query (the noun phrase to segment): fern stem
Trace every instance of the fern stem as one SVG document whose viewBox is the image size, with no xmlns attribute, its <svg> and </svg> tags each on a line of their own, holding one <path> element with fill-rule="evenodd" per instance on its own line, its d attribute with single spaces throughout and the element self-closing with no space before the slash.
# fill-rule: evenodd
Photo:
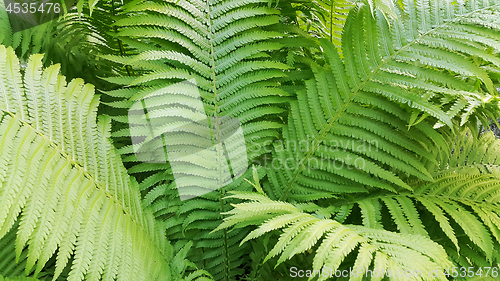
<svg viewBox="0 0 500 281">
<path fill-rule="evenodd" d="M 221 140 L 220 133 L 220 129 L 218 115 L 218 110 L 217 95 L 218 95 L 216 79 L 215 58 L 214 44 L 213 37 L 214 37 L 212 25 L 213 26 L 211 15 L 211 10 L 210 1 L 208 0 L 206 1 L 207 7 L 207 22 L 209 33 L 210 46 L 211 58 L 211 64 L 213 88 L 214 94 L 213 98 L 214 102 L 214 112 L 216 131 L 216 137 L 212 130 L 214 145 L 216 145 L 219 160 L 222 159 L 221 150 L 218 145 Z M 225 267 L 225 280 L 229 281 L 229 266 L 228 239 L 227 230 L 223 229 L 224 241 Z M 224 204 L 225 190 L 223 186 L 218 190 L 219 194 L 219 199 L 221 211 L 223 214 L 225 211 Z M 219 185 L 221 185 L 222 173 L 221 161 L 218 161 Z M 213 128 L 211 118 L 208 118 L 208 123 L 210 128 Z"/>
<path fill-rule="evenodd" d="M 330 13 L 330 42 L 333 42 L 333 21 L 334 9 L 336 1 L 335 0 L 331 0 Z"/>
</svg>

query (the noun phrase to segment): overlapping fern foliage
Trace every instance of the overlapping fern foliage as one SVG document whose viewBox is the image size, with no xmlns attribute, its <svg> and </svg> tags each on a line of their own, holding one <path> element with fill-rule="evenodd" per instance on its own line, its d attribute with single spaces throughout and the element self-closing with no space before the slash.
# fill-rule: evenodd
<svg viewBox="0 0 500 281">
<path fill-rule="evenodd" d="M 164 230 L 157 225 L 151 213 L 143 208 L 135 181 L 129 177 L 119 157 L 109 140 L 110 126 L 109 119 L 102 115 L 96 124 L 96 116 L 99 96 L 94 95 L 94 88 L 80 79 L 73 80 L 68 84 L 60 74 L 58 65 L 42 69 L 42 55 L 31 55 L 23 76 L 13 49 L 0 46 L 0 67 L 2 75 L 0 79 L 2 117 L 0 125 L 1 130 L 0 178 L 2 207 L 0 213 L 2 224 L 0 236 L 7 235 L 14 226 L 16 234 L 15 244 L 16 262 L 21 256 L 26 257 L 26 274 L 35 271 L 35 276 L 42 271 L 51 257 L 55 256 L 55 265 L 52 280 L 56 280 L 67 266 L 71 268 L 64 280 L 111 280 L 117 278 L 121 280 L 170 280 L 173 270 L 170 265 L 173 260 L 172 247 L 165 238 Z M 3 261 L 9 261 L 7 257 L 11 252 L 4 253 Z M 9 262 L 5 266 L 4 271 L 15 263 Z M 182 268 L 182 259 L 175 265 Z"/>
<path fill-rule="evenodd" d="M 487 118 L 493 119 L 498 109 L 498 94 L 488 73 L 481 64 L 498 66 L 497 57 L 489 54 L 477 45 L 477 55 L 486 60 L 478 66 L 467 57 L 474 52 L 464 38 L 471 27 L 492 35 L 483 48 L 491 48 L 500 41 L 497 34 L 490 31 L 489 26 L 497 20 L 496 16 L 483 17 L 472 26 L 464 22 L 471 14 L 462 15 L 457 11 L 451 10 L 446 13 L 444 7 L 422 7 L 416 15 L 411 14 L 413 7 L 408 1 L 405 11 L 409 14 L 399 15 L 399 19 L 393 23 L 391 30 L 381 16 L 373 18 L 368 5 L 352 10 L 344 31 L 343 48 L 344 58 L 343 63 L 332 44 L 323 39 L 322 47 L 328 63 L 324 66 L 312 63 L 315 79 L 306 81 L 307 90 L 297 94 L 297 102 L 291 102 L 291 110 L 287 127 L 284 131 L 284 142 L 277 144 L 273 157 L 282 165 L 269 165 L 268 173 L 274 198 L 302 201 L 330 197 L 335 193 L 366 191 L 366 187 L 394 190 L 396 186 L 401 189 L 411 189 L 404 181 L 409 176 L 431 181 L 431 175 L 423 165 L 427 162 L 438 162 L 430 152 L 446 144 L 441 137 L 430 125 L 436 123 L 435 128 L 445 124 L 451 127 L 454 118 L 463 124 L 469 119 L 468 125 L 475 131 L 478 119 L 487 125 Z M 426 25 L 415 25 L 416 18 L 428 17 L 435 8 L 440 12 Z M 490 9 L 477 9 L 476 14 L 497 13 L 493 4 Z M 449 28 L 466 30 L 462 33 L 449 35 Z M 447 14 L 454 14 L 454 19 L 446 20 Z M 293 167 L 285 165 L 292 158 Z M 325 177 L 334 184 L 325 184 Z M 429 122 L 418 122 L 426 118 Z M 484 28 L 478 27 L 481 22 Z"/>
<path fill-rule="evenodd" d="M 290 279 L 290 267 L 312 270 L 362 268 L 383 271 L 414 270 L 426 273 L 437 268 L 495 266 L 500 265 L 499 142 L 491 133 L 481 134 L 479 128 L 499 118 L 500 54 L 500 0 L 473 1 L 385 0 L 348 1 L 180 0 L 93 1 L 81 2 L 64 18 L 41 27 L 13 34 L 0 4 L 0 42 L 15 48 L 0 47 L 0 258 L 0 274 L 8 277 L 33 276 L 41 280 L 212 280 L 284 280 Z M 62 62 L 62 72 L 71 78 L 81 76 L 95 83 L 104 101 L 80 78 L 68 82 L 54 62 Z M 443 271 L 435 277 L 423 275 L 415 280 L 447 280 Z M 237 131 L 244 135 L 245 146 L 235 140 Z M 217 157 L 212 159 L 200 152 L 212 150 Z M 47 52 L 46 60 L 42 55 L 29 56 L 34 52 Z M 221 176 L 228 169 L 232 177 Z"/>
<path fill-rule="evenodd" d="M 335 270 L 341 266 L 395 272 L 404 268 L 426 271 L 437 267 L 446 268 L 453 264 L 466 267 L 499 266 L 498 203 L 497 141 L 490 132 L 478 138 L 477 121 L 487 125 L 487 119 L 498 116 L 498 94 L 491 77 L 498 65 L 498 31 L 499 2 L 442 6 L 441 2 L 424 2 L 402 1 L 404 5 L 390 29 L 380 16 L 373 18 L 367 6 L 353 9 L 347 20 L 342 42 L 344 58 L 342 62 L 332 44 L 323 40 L 322 47 L 328 63 L 324 66 L 312 63 L 316 79 L 305 82 L 308 90 L 297 94 L 297 102 L 292 102 L 287 128 L 283 132 L 284 142 L 276 144 L 272 159 L 281 162 L 278 169 L 270 164 L 267 170 L 268 182 L 263 182 L 260 194 L 236 192 L 228 198 L 246 199 L 251 202 L 237 204 L 220 227 L 260 225 L 242 241 L 254 239 L 274 230 L 282 229 L 276 244 L 264 261 L 279 255 L 278 265 L 300 253 L 315 252 L 311 269 L 320 271 L 325 267 Z M 468 35 L 482 33 L 482 40 Z M 459 68 L 468 64 L 465 72 Z M 460 128 L 451 124 L 467 125 Z M 469 55 L 477 56 L 471 61 Z"/>
<path fill-rule="evenodd" d="M 498 113 L 498 98 L 489 70 L 498 68 L 498 59 L 493 53 L 498 43 L 498 36 L 489 29 L 496 21 L 496 2 L 483 3 L 479 6 L 403 1 L 402 8 L 385 10 L 394 12 L 394 17 L 386 17 L 369 5 L 356 5 L 346 20 L 341 41 L 342 61 L 330 39 L 322 40 L 321 47 L 327 62 L 312 62 L 309 66 L 315 78 L 305 81 L 305 89 L 296 91 L 297 98 L 289 101 L 288 117 L 283 116 L 286 93 L 272 80 L 287 73 L 289 67 L 274 61 L 261 51 L 273 51 L 283 47 L 278 39 L 287 35 L 272 32 L 278 11 L 255 3 L 224 1 L 208 4 L 181 1 L 173 3 L 168 2 L 146 2 L 125 8 L 128 14 L 135 16 L 116 22 L 120 29 L 119 38 L 137 49 L 129 56 L 104 56 L 108 59 L 133 67 L 137 74 L 109 80 L 128 86 L 141 85 L 140 92 L 130 87 L 107 93 L 112 96 L 129 98 L 128 102 L 118 102 L 113 105 L 127 109 L 134 103 L 151 94 L 159 95 L 168 87 L 184 80 L 195 79 L 208 117 L 230 116 L 241 120 L 250 154 L 249 160 L 264 166 L 267 177 L 262 185 L 271 198 L 296 202 L 316 200 L 329 204 L 338 196 L 347 193 L 367 193 L 383 190 L 394 192 L 412 191 L 409 180 L 433 181 L 433 175 L 425 166 L 439 163 L 432 152 L 447 146 L 446 140 L 434 129 L 444 125 L 450 127 L 457 121 L 474 129 L 478 120 L 485 124 Z M 226 280 L 237 277 L 248 248 L 238 248 L 236 242 L 248 233 L 248 228 L 230 232 L 222 231 L 209 233 L 222 218 L 218 213 L 228 209 L 224 195 L 229 190 L 247 188 L 238 181 L 218 191 L 187 202 L 178 201 L 175 181 L 168 163 L 143 163 L 139 162 L 128 169 L 133 173 L 150 175 L 141 182 L 142 189 L 148 192 L 144 198 L 165 221 L 168 235 L 180 246 L 189 239 L 195 240 L 194 260 L 213 273 L 216 279 Z M 133 164 L 137 159 L 131 145 L 120 149 Z M 172 114 L 160 105 L 150 115 L 159 118 Z M 163 135 L 165 143 L 179 145 L 175 136 Z M 114 133 L 115 137 L 131 136 L 127 128 Z M 261 155 L 270 148 L 272 152 L 272 163 Z M 175 107 L 176 113 L 189 121 L 188 114 Z M 115 120 L 131 123 L 130 119 L 117 116 Z M 470 36 L 474 32 L 483 32 L 481 37 Z M 210 176 L 200 175 L 200 183 Z M 280 130 L 283 117 L 288 121 Z M 469 56 L 478 56 L 474 62 Z"/>
<path fill-rule="evenodd" d="M 81 7 L 84 14 L 80 14 L 74 9 L 54 20 L 35 27 L 17 32 L 13 32 L 13 27 L 9 20 L 8 14 L 4 6 L 4 2 L 0 2 L 0 44 L 13 47 L 23 66 L 25 66 L 31 54 L 44 53 L 43 62 L 46 67 L 52 64 L 61 63 L 61 70 L 69 80 L 76 78 L 82 78 L 88 83 L 94 84 L 101 90 L 107 89 L 107 85 L 96 77 L 109 75 L 118 68 L 105 60 L 99 60 L 96 56 L 109 53 L 116 53 L 120 51 L 119 41 L 111 40 L 108 28 L 112 21 L 111 17 L 117 13 L 117 4 L 113 1 L 101 1 L 97 4 L 100 9 L 94 13 L 94 17 L 90 17 L 90 9 L 86 6 Z"/>
<path fill-rule="evenodd" d="M 374 192 L 355 198 L 346 198 L 324 207 L 311 203 L 292 204 L 281 201 L 273 201 L 263 192 L 257 177 L 254 185 L 260 193 L 234 192 L 230 197 L 248 200 L 244 203 L 236 204 L 234 209 L 225 214 L 231 215 L 218 229 L 234 226 L 240 227 L 255 224 L 260 226 L 248 235 L 241 243 L 257 238 L 273 230 L 284 229 L 275 246 L 268 254 L 264 261 L 279 255 L 278 264 L 314 248 L 315 252 L 312 269 L 322 272 L 322 268 L 338 269 L 343 262 L 347 262 L 353 269 L 361 268 L 381 272 L 396 272 L 407 269 L 426 272 L 434 268 L 450 268 L 454 266 L 471 268 L 498 266 L 500 259 L 500 239 L 498 226 L 500 222 L 500 181 L 498 170 L 500 141 L 490 131 L 476 140 L 468 130 L 461 130 L 458 135 L 447 133 L 453 153 L 446 150 L 447 155 L 433 170 L 434 182 L 419 181 L 411 182 L 412 192 L 403 192 L 396 194 L 385 192 Z M 439 271 L 439 275 L 431 280 L 447 280 L 443 271 Z M 357 255 L 355 261 L 345 259 L 352 251 Z M 363 219 L 359 225 L 354 224 L 359 218 Z M 421 276 L 424 280 L 431 276 Z"/>
<path fill-rule="evenodd" d="M 284 14 L 296 20 L 299 25 L 309 33 L 316 37 L 329 39 L 337 48 L 341 49 L 342 34 L 346 20 L 350 10 L 360 1 L 353 0 L 341 1 L 329 0 L 297 1 L 291 0 L 289 1 L 284 1 Z M 390 0 L 377 0 L 375 1 L 368 1 L 372 12 L 377 8 L 387 17 L 395 18 L 395 4 Z"/>
</svg>

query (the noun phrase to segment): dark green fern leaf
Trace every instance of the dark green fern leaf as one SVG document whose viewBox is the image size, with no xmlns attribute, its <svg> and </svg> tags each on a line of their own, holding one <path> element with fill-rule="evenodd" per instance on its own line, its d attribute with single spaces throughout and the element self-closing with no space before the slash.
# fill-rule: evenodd
<svg viewBox="0 0 500 281">
<path fill-rule="evenodd" d="M 37 281 L 40 280 L 35 278 L 29 277 L 11 277 L 11 278 L 0 275 L 0 281 Z"/>
<path fill-rule="evenodd" d="M 103 55 L 108 60 L 126 65 L 133 69 L 133 75 L 107 79 L 128 87 L 106 93 L 119 101 L 107 105 L 123 110 L 122 116 L 112 117 L 117 121 L 128 126 L 113 133 L 113 138 L 131 138 L 134 144 L 119 148 L 131 174 L 141 174 L 140 183 L 145 199 L 159 218 L 166 219 L 167 232 L 179 250 L 185 241 L 184 234 L 193 233 L 194 246 L 189 255 L 190 259 L 209 271 L 219 280 L 228 280 L 243 272 L 237 268 L 245 261 L 244 255 L 249 249 L 238 248 L 237 243 L 246 233 L 225 233 L 209 234 L 222 220 L 220 213 L 229 209 L 229 203 L 224 200 L 226 190 L 245 189 L 250 185 L 241 185 L 242 178 L 252 174 L 246 171 L 248 162 L 265 153 L 258 150 L 252 155 L 245 147 L 258 147 L 279 137 L 287 111 L 287 103 L 292 94 L 280 88 L 279 79 L 285 77 L 291 67 L 269 56 L 272 51 L 280 50 L 284 45 L 278 40 L 284 36 L 282 32 L 274 31 L 270 28 L 279 22 L 279 11 L 268 6 L 268 0 L 202 2 L 201 1 L 141 1 L 125 7 L 125 15 L 132 15 L 117 22 L 118 38 L 132 48 L 132 52 L 122 56 Z M 230 163 L 231 167 L 219 158 L 208 157 L 208 150 L 214 155 L 225 155 L 224 148 L 229 153 L 238 152 L 229 158 L 236 159 L 242 164 Z M 235 143 L 228 139 L 237 123 L 241 125 L 244 142 Z M 154 132 L 146 128 L 139 115 L 141 106 L 147 109 L 147 119 Z M 220 178 L 229 168 L 236 181 L 224 187 L 230 178 Z M 168 154 L 175 150 L 186 152 L 186 159 Z M 149 158 L 137 152 L 137 147 L 147 147 Z M 183 168 L 183 178 L 176 178 L 178 166 Z M 195 190 L 213 191 L 217 186 L 223 188 L 205 195 Z M 221 126 L 232 120 L 236 121 L 233 125 Z M 192 202 L 178 200 L 193 197 Z M 188 155 L 190 150 L 201 152 Z M 200 137 L 200 132 L 210 132 Z M 191 169 L 195 165 L 196 171 Z"/>
<path fill-rule="evenodd" d="M 455 5 L 441 7 L 435 2 L 431 5 L 424 5 L 413 14 L 415 3 L 407 1 L 404 15 L 391 22 L 391 28 L 377 15 L 373 17 L 369 6 L 360 6 L 352 10 L 346 24 L 342 42 L 344 57 L 343 63 L 332 44 L 323 39 L 322 47 L 328 62 L 325 68 L 313 63 L 315 80 L 306 81 L 307 91 L 298 93 L 298 102 L 292 102 L 288 125 L 284 135 L 284 143 L 275 145 L 272 163 L 260 163 L 267 166 L 272 188 L 267 190 L 276 198 L 286 199 L 290 196 L 299 201 L 328 197 L 335 193 L 364 191 L 365 186 L 393 190 L 394 186 L 410 189 L 403 179 L 408 176 L 429 180 L 431 176 L 422 164 L 428 162 L 437 163 L 429 153 L 434 145 L 445 146 L 442 138 L 427 125 L 419 122 L 427 118 L 438 126 L 445 124 L 451 127 L 453 118 L 465 123 L 469 120 L 478 120 L 484 123 L 498 114 L 498 97 L 488 73 L 480 66 L 474 65 L 466 57 L 472 53 L 487 57 L 491 63 L 496 62 L 495 57 L 483 55 L 484 49 L 498 44 L 500 37 L 489 29 L 495 20 L 494 16 L 480 16 L 481 20 L 475 20 L 473 27 L 466 22 L 469 17 L 486 13 L 498 15 L 498 3 L 493 1 L 486 6 L 468 8 L 462 11 Z M 488 34 L 488 40 L 481 45 L 457 50 L 457 41 L 466 40 L 468 32 L 442 39 L 439 47 L 428 43 L 449 30 L 451 25 L 456 29 L 469 30 L 473 28 Z M 418 19 L 428 14 L 433 14 L 432 20 L 417 24 Z M 398 109 L 398 104 L 409 107 L 413 112 L 410 117 L 407 110 Z M 484 86 L 474 88 L 478 81 Z M 385 98 L 395 102 L 393 107 Z M 391 166 L 391 171 L 386 170 L 385 165 Z M 324 184 L 326 179 L 333 184 Z"/>
</svg>

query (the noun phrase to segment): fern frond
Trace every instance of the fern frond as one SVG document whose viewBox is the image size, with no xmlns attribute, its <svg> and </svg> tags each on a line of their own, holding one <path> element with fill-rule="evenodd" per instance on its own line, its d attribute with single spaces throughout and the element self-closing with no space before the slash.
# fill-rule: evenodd
<svg viewBox="0 0 500 281">
<path fill-rule="evenodd" d="M 340 186 L 359 191 L 365 186 L 391 190 L 395 187 L 409 189 L 404 181 L 406 176 L 428 180 L 432 177 L 422 164 L 427 162 L 438 163 L 431 157 L 424 156 L 433 145 L 443 144 L 443 138 L 439 136 L 427 138 L 433 129 L 420 122 L 425 119 L 452 127 L 452 120 L 484 122 L 498 114 L 498 95 L 487 72 L 479 65 L 474 65 L 467 58 L 473 50 L 467 48 L 466 55 L 455 47 L 457 40 L 466 45 L 466 34 L 447 39 L 439 47 L 427 45 L 426 40 L 434 38 L 452 27 L 475 28 L 487 34 L 491 42 L 498 42 L 500 38 L 489 31 L 493 18 L 485 16 L 471 27 L 465 19 L 486 13 L 497 14 L 500 3 L 493 1 L 487 5 L 459 12 L 456 4 L 443 7 L 436 3 L 423 7 L 413 14 L 415 3 L 409 1 L 396 20 L 391 21 L 391 29 L 385 21 L 379 21 L 380 14 L 372 15 L 368 6 L 359 6 L 352 10 L 346 24 L 343 36 L 344 62 L 341 61 L 333 45 L 325 40 L 320 41 L 328 63 L 325 68 L 312 63 L 315 79 L 306 82 L 307 91 L 297 93 L 297 102 L 291 102 L 291 111 L 287 127 L 284 131 L 285 144 L 276 145 L 272 163 L 260 163 L 268 168 L 268 176 L 274 189 L 269 191 L 273 198 L 306 200 L 330 197 L 332 193 L 342 193 Z M 410 118 L 407 112 L 388 107 L 390 103 L 383 97 L 409 108 L 414 112 Z M 423 23 L 415 24 L 421 17 L 434 12 L 438 15 Z M 474 45 L 478 54 L 495 44 L 484 46 Z M 334 184 L 328 187 L 320 180 L 329 177 Z M 377 144 L 376 149 L 365 147 L 372 142 Z M 416 124 L 421 125 L 413 131 L 407 130 Z M 392 166 L 392 171 L 385 170 L 384 165 Z M 294 167 L 287 167 L 286 162 L 293 163 Z M 398 123 L 408 128 L 398 129 Z M 297 142 L 307 144 L 297 148 Z M 474 89 L 478 82 L 483 85 Z M 296 142 L 294 146 L 287 142 Z"/>
<path fill-rule="evenodd" d="M 306 3 L 302 2 L 294 3 L 296 1 L 289 1 L 293 9 L 297 14 L 298 22 L 301 27 L 307 31 L 317 36 L 317 37 L 329 39 L 337 48 L 341 49 L 341 40 L 343 28 L 349 12 L 355 5 L 352 1 L 317 0 Z"/>
<path fill-rule="evenodd" d="M 255 222 L 259 227 L 247 236 L 242 242 L 259 237 L 268 232 L 278 229 L 283 231 L 276 245 L 269 253 L 266 260 L 280 254 L 277 264 L 314 248 L 315 253 L 312 270 L 321 272 L 325 268 L 331 269 L 334 273 L 344 261 L 347 255 L 357 252 L 354 264 L 356 266 L 353 270 L 360 272 L 355 279 L 360 280 L 369 270 L 378 269 L 381 273 L 391 272 L 411 268 L 416 271 L 422 272 L 422 279 L 426 279 L 423 274 L 442 266 L 446 267 L 451 265 L 443 248 L 438 244 L 426 237 L 413 234 L 404 234 L 354 225 L 342 224 L 332 219 L 321 219 L 307 213 L 302 212 L 291 204 L 277 201 L 271 201 L 263 195 L 250 195 L 239 193 L 232 196 L 252 201 L 234 205 L 234 209 L 226 214 L 231 215 L 224 219 L 224 224 L 218 228 L 221 229 L 235 225 L 244 218 L 251 219 L 264 213 L 270 214 L 271 218 Z M 446 280 L 442 272 L 433 280 Z M 317 276 L 319 280 L 325 280 L 330 276 L 322 275 Z M 384 262 L 379 261 L 384 256 Z M 253 208 L 248 208 L 249 204 Z"/>
<path fill-rule="evenodd" d="M 17 225 L 14 227 L 6 234 L 0 239 L 0 246 L 2 250 L 0 253 L 0 270 L 4 277 L 14 277 L 23 275 L 26 267 L 27 257 L 27 252 L 25 249 L 18 258 L 16 255 L 15 246 Z"/>
<path fill-rule="evenodd" d="M 90 11 L 86 7 L 82 14 L 78 14 L 75 8 L 65 11 L 61 7 L 61 16 L 49 22 L 44 23 L 25 30 L 14 32 L 16 28 L 10 21 L 3 2 L 0 3 L 0 44 L 13 47 L 22 64 L 26 65 L 30 55 L 44 53 L 43 62 L 45 67 L 61 62 L 61 71 L 67 77 L 68 81 L 75 78 L 83 78 L 87 83 L 91 83 L 102 89 L 109 89 L 109 86 L 97 77 L 107 77 L 119 70 L 118 65 L 96 58 L 97 54 L 117 53 L 123 50 L 118 42 L 108 34 L 109 29 L 118 8 L 114 7 L 121 5 L 121 1 L 100 1 L 98 10 L 93 17 L 89 16 Z M 65 1 L 69 6 L 69 1 Z"/>
<path fill-rule="evenodd" d="M 56 262 L 53 280 L 57 279 L 69 263 L 71 267 L 66 280 L 98 280 L 105 279 L 134 280 L 154 280 L 170 276 L 171 245 L 166 241 L 164 231 L 155 222 L 151 212 L 142 208 L 137 183 L 129 177 L 118 155 L 109 141 L 110 128 L 109 117 L 103 116 L 95 123 L 99 97 L 94 95 L 93 86 L 86 84 L 81 80 L 74 80 L 67 84 L 57 65 L 43 69 L 40 55 L 31 56 L 24 75 L 20 73 L 18 60 L 12 48 L 0 47 L 0 107 L 2 114 L 0 125 L 0 203 L 0 237 L 6 235 L 20 218 L 16 232 L 15 249 L 17 261 L 27 246 L 26 273 L 39 274 L 51 258 L 55 256 Z"/>
<path fill-rule="evenodd" d="M 348 15 L 351 9 L 355 7 L 358 1 L 346 0 L 323 0 L 303 1 L 287 0 L 285 1 L 280 1 L 280 6 L 283 11 L 284 18 L 292 18 L 299 26 L 310 34 L 315 37 L 329 39 L 342 54 L 342 35 Z M 377 0 L 373 1 L 363 1 L 370 6 L 373 15 L 376 8 L 380 10 L 386 18 L 396 18 L 395 7 L 393 1 L 387 0 Z"/>
<path fill-rule="evenodd" d="M 400 194 L 372 193 L 365 198 L 355 199 L 349 202 L 359 206 L 363 220 L 363 227 L 378 228 L 410 234 L 418 234 L 440 243 L 455 262 L 461 266 L 473 266 L 477 267 L 494 265 L 498 263 L 497 248 L 500 243 L 499 218 L 500 180 L 497 169 L 498 152 L 495 148 L 500 142 L 490 131 L 477 140 L 468 130 L 460 129 L 458 136 L 450 132 L 444 134 L 449 136 L 452 150 L 447 159 L 441 159 L 438 166 L 434 168 L 434 182 L 417 181 L 410 182 L 413 192 L 405 192 Z M 468 259 L 462 259 L 461 256 L 472 257 Z M 387 211 L 382 210 L 381 206 L 385 207 Z M 390 222 L 382 226 L 382 222 Z"/>
<path fill-rule="evenodd" d="M 316 79 L 306 82 L 307 92 L 298 94 L 298 102 L 291 102 L 291 110 L 287 127 L 284 133 L 285 142 L 275 144 L 272 163 L 260 163 L 268 169 L 267 174 L 274 188 L 272 192 L 274 197 L 285 199 L 290 196 L 294 200 L 301 201 L 320 198 L 331 197 L 333 193 L 356 192 L 366 191 L 365 186 L 394 190 L 392 185 L 409 188 L 393 171 L 386 171 L 383 165 L 388 164 L 402 173 L 425 179 L 432 179 L 420 161 L 434 161 L 425 151 L 432 147 L 441 137 L 426 124 L 420 123 L 409 132 L 405 126 L 410 118 L 409 114 L 391 102 L 365 89 L 351 88 L 349 83 L 354 83 L 345 71 L 333 45 L 325 41 L 323 48 L 332 65 L 325 69 L 313 64 Z M 328 185 L 323 182 L 327 178 L 334 184 Z M 365 103 L 369 104 L 369 110 L 363 108 Z M 432 108 L 431 104 L 427 103 L 427 107 Z M 431 133 L 434 137 L 428 138 Z"/>
<path fill-rule="evenodd" d="M 120 150 L 131 173 L 142 173 L 140 180 L 147 201 L 155 210 L 156 215 L 166 220 L 167 233 L 175 243 L 175 248 L 179 250 L 185 239 L 184 234 L 203 231 L 195 235 L 193 247 L 187 256 L 220 280 L 230 280 L 242 272 L 237 267 L 246 259 L 242 256 L 249 248 L 238 248 L 238 244 L 247 232 L 209 234 L 222 220 L 220 213 L 231 207 L 224 199 L 226 190 L 251 188 L 243 179 L 252 175 L 247 169 L 249 161 L 266 153 L 260 150 L 250 154 L 245 146 L 262 147 L 271 139 L 277 139 L 287 113 L 287 103 L 294 94 L 280 88 L 280 80 L 291 70 L 290 66 L 270 56 L 271 52 L 283 49 L 283 33 L 273 27 L 279 22 L 279 10 L 269 6 L 267 0 L 201 2 L 200 1 L 141 1 L 124 6 L 126 18 L 118 20 L 115 25 L 119 32 L 117 38 L 135 48 L 130 55 L 104 55 L 105 59 L 127 65 L 141 75 L 113 78 L 107 80 L 138 89 L 134 92 L 120 89 L 106 93 L 120 101 L 108 104 L 123 112 L 121 116 L 117 116 L 113 119 L 123 123 L 122 129 L 113 132 L 113 137 L 128 137 L 133 144 L 123 146 Z M 145 108 L 152 131 L 143 123 Z M 196 197 L 198 204 L 178 201 Z M 156 172 L 163 174 L 163 178 L 155 177 Z M 229 170 L 234 177 L 225 177 Z M 236 135 L 241 135 L 243 141 L 239 142 Z M 137 153 L 139 146 L 145 149 Z M 142 110 L 141 102 L 146 105 Z"/>
</svg>

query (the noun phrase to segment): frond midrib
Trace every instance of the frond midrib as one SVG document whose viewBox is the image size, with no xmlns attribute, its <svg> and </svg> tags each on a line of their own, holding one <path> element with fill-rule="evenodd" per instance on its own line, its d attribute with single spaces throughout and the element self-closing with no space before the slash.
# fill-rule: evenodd
<svg viewBox="0 0 500 281">
<path fill-rule="evenodd" d="M 75 167 L 89 180 L 110 199 L 112 200 L 115 205 L 119 207 L 122 212 L 127 216 L 128 216 L 138 229 L 148 237 L 150 243 L 155 246 L 155 247 L 159 253 L 163 253 L 163 250 L 159 249 L 157 243 L 151 239 L 151 236 L 136 219 L 125 207 L 122 203 L 117 200 L 111 193 L 98 182 L 94 178 L 91 174 L 87 172 L 84 168 L 64 151 L 62 150 L 60 145 L 59 145 L 53 141 L 40 131 L 35 128 L 24 120 L 20 118 L 14 113 L 6 109 L 0 108 L 0 110 L 9 115 L 13 118 L 19 121 L 22 125 L 27 127 L 35 132 L 39 136 L 43 138 L 49 145 L 58 151 L 60 155 L 61 155 L 71 163 L 73 167 Z M 165 258 L 165 262 L 167 261 Z"/>
<path fill-rule="evenodd" d="M 413 45 L 418 43 L 426 36 L 457 21 L 462 18 L 484 10 L 490 9 L 493 7 L 500 7 L 500 5 L 492 5 L 484 8 L 478 9 L 468 13 L 457 15 L 455 19 L 447 21 L 443 24 L 437 26 L 422 34 L 398 50 L 386 59 L 381 59 L 382 63 L 377 66 L 377 68 L 370 72 L 370 74 L 350 92 L 348 100 L 344 104 L 336 114 L 328 125 L 322 129 L 322 134 L 320 131 L 319 137 L 311 136 L 315 142 L 300 161 L 308 161 L 310 156 L 316 151 L 318 147 L 323 141 L 327 133 L 333 126 L 337 120 L 342 117 L 343 113 L 345 113 L 348 106 L 366 83 L 370 81 L 372 76 L 376 74 L 379 70 L 400 53 Z M 286 199 L 294 183 L 306 167 L 302 168 L 300 164 L 294 171 L 291 181 L 284 188 L 284 192 L 279 199 L 281 201 Z M 298 162 L 301 163 L 308 163 L 306 162 Z"/>
<path fill-rule="evenodd" d="M 212 65 L 211 68 L 211 73 L 212 85 L 214 92 L 213 98 L 214 104 L 215 129 L 216 131 L 213 137 L 215 142 L 221 141 L 219 121 L 218 106 L 219 108 L 218 98 L 217 77 L 215 60 L 216 60 L 214 44 L 214 40 L 213 39 L 215 35 L 213 31 L 212 5 L 210 4 L 210 0 L 206 0 L 207 10 L 207 22 L 208 28 L 207 30 L 209 38 L 210 50 L 210 57 Z M 228 281 L 229 275 L 229 261 L 230 261 L 228 245 L 228 236 L 227 231 L 225 228 L 223 232 L 225 263 L 225 280 Z M 224 187 L 218 189 L 221 213 L 225 212 Z M 218 170 L 219 174 L 217 178 L 222 179 L 222 172 L 221 161 L 217 161 L 218 163 Z M 218 154 L 218 159 L 224 159 L 218 146 L 217 152 Z M 210 124 L 211 122 L 210 118 L 208 119 L 211 128 L 214 128 L 213 124 Z M 216 133 L 216 139 L 214 138 Z"/>
</svg>

